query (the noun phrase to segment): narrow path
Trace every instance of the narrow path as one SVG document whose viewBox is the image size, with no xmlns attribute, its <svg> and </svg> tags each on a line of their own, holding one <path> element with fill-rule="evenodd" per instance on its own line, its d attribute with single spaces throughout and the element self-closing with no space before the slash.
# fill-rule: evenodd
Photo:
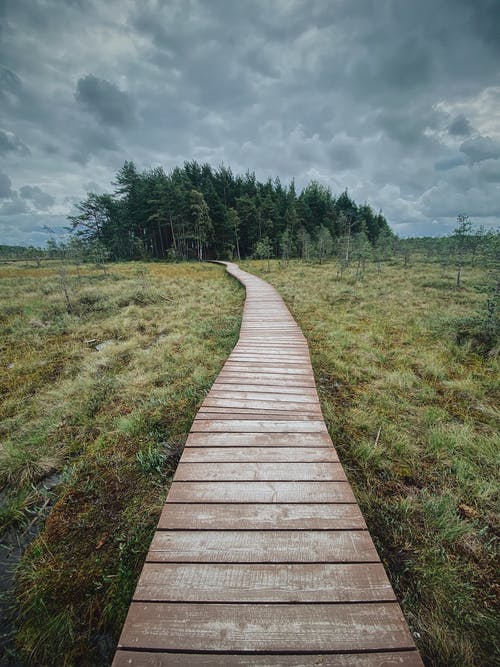
<svg viewBox="0 0 500 667">
<path fill-rule="evenodd" d="M 131 604 L 113 666 L 228 665 L 421 666 L 421 660 L 323 421 L 306 340 L 274 287 L 228 262 L 227 268 L 247 289 L 240 339 L 195 418 Z"/>
</svg>

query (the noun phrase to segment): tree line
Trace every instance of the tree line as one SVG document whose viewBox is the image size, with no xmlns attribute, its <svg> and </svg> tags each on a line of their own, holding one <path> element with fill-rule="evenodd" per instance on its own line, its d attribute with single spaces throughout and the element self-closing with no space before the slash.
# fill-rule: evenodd
<svg viewBox="0 0 500 667">
<path fill-rule="evenodd" d="M 381 212 L 376 212 L 367 204 L 357 205 L 346 191 L 335 197 L 327 187 L 313 181 L 297 194 L 294 182 L 285 187 L 278 178 L 260 182 L 252 172 L 235 176 L 227 166 L 216 167 L 191 161 L 167 173 L 160 167 L 139 171 L 133 162 L 127 160 L 116 175 L 113 193 L 90 193 L 77 206 L 77 214 L 69 216 L 73 234 L 83 242 L 102 245 L 111 260 L 146 259 L 223 259 L 256 256 L 320 258 L 331 255 L 333 246 L 341 245 L 348 260 L 351 248 L 358 244 L 373 246 L 383 238 L 388 242 L 394 235 Z"/>
</svg>

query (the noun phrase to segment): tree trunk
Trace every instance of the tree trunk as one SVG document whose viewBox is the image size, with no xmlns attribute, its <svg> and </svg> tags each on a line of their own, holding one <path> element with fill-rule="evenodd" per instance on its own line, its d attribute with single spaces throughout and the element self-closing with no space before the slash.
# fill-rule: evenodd
<svg viewBox="0 0 500 667">
<path fill-rule="evenodd" d="M 235 234 L 236 242 L 237 254 L 238 260 L 241 260 L 239 244 L 239 241 L 237 231 Z"/>
</svg>

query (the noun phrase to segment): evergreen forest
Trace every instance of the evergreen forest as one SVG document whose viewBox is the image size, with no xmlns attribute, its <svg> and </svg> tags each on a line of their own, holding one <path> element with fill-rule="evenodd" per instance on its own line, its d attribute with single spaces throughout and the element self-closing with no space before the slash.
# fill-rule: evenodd
<svg viewBox="0 0 500 667">
<path fill-rule="evenodd" d="M 239 259 L 252 256 L 308 259 L 330 255 L 335 247 L 342 245 L 348 254 L 350 243 L 372 246 L 384 239 L 389 242 L 393 235 L 384 216 L 366 204 L 357 205 L 346 190 L 336 197 L 327 187 L 313 181 L 297 194 L 293 180 L 289 186 L 283 186 L 278 177 L 261 183 L 251 171 L 237 176 L 225 165 L 217 168 L 191 161 L 167 173 L 160 167 L 139 171 L 133 161 L 127 161 L 116 175 L 113 193 L 88 193 L 86 199 L 77 205 L 78 212 L 70 217 L 72 231 L 82 242 L 101 246 L 110 260 L 148 259 Z"/>
</svg>

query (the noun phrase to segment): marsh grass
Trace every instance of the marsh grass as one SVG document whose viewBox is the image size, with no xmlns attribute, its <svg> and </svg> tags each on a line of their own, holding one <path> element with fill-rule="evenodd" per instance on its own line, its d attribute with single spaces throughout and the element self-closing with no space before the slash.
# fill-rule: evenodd
<svg viewBox="0 0 500 667">
<path fill-rule="evenodd" d="M 37 516 L 46 517 L 46 497 L 37 490 L 50 473 L 63 471 L 56 498 L 39 536 L 25 552 L 17 572 L 15 620 L 19 655 L 26 664 L 108 664 L 182 447 L 196 411 L 237 339 L 244 292 L 219 266 L 193 264 L 114 264 L 106 274 L 81 266 L 78 274 L 67 267 L 62 289 L 58 264 L 39 268 L 19 264 L 0 268 L 0 397 L 0 486 L 1 490 L 0 529 L 6 534 L 24 530 Z"/>
<path fill-rule="evenodd" d="M 241 263 L 244 268 L 260 275 L 279 289 L 308 339 L 325 420 L 426 664 L 461 667 L 498 664 L 498 616 L 499 586 L 497 576 L 499 433 L 499 359 L 456 335 L 463 323 L 480 319 L 485 311 L 490 276 L 478 267 L 467 270 L 461 291 L 454 287 L 454 271 L 432 263 L 418 263 L 406 269 L 395 262 L 367 269 L 363 280 L 355 280 L 354 269 L 339 281 L 336 263 L 317 265 L 293 261 L 284 269 L 273 261 L 269 272 L 257 261 Z"/>
</svg>

